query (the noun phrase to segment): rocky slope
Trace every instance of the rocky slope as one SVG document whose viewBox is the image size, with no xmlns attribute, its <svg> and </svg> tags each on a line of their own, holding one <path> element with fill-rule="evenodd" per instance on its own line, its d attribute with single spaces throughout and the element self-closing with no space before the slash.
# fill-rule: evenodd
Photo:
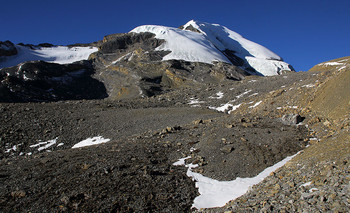
<svg viewBox="0 0 350 213">
<path fill-rule="evenodd" d="M 224 208 L 216 209 L 201 210 L 205 212 L 293 212 L 297 211 L 320 212 L 332 211 L 333 212 L 346 212 L 350 210 L 349 184 L 350 172 L 349 168 L 350 150 L 350 139 L 349 135 L 350 117 L 349 109 L 350 99 L 349 87 L 350 67 L 348 61 L 349 57 L 345 57 L 317 65 L 309 71 L 313 75 L 318 76 L 315 84 L 307 86 L 309 89 L 299 91 L 296 97 L 303 108 L 300 113 L 304 114 L 308 119 L 307 124 L 314 138 L 310 142 L 310 146 L 297 156 L 285 166 L 273 173 L 261 183 L 255 186 L 245 195 L 229 203 Z"/>
<path fill-rule="evenodd" d="M 274 56 L 272 61 L 282 62 L 273 53 L 236 35 L 241 44 L 251 44 L 254 48 L 245 56 L 243 51 L 235 55 L 232 49 L 218 48 L 231 40 L 210 41 L 220 54 L 232 56 L 228 62 L 220 61 L 208 63 L 170 58 L 164 60 L 171 52 L 165 48 L 167 39 L 150 32 L 144 32 L 145 26 L 139 32 L 109 35 L 96 44 L 99 48 L 85 61 L 63 64 L 34 61 L 1 69 L 0 140 L 0 212 L 53 212 L 84 212 L 99 211 L 122 212 L 188 212 L 192 211 L 219 212 L 335 211 L 342 212 L 349 211 L 349 141 L 350 65 L 347 57 L 319 64 L 306 73 L 282 72 L 278 75 L 264 77 L 251 74 L 246 57 Z M 301 152 L 283 167 L 274 172 L 244 195 L 228 203 L 224 207 L 211 209 L 191 209 L 199 193 L 196 184 L 187 176 L 188 168 L 173 165 L 178 159 L 186 157 L 185 165 L 199 165 L 191 171 L 219 181 L 254 177 L 264 170 L 297 152 Z M 211 38 L 219 32 L 234 33 L 223 27 L 212 31 L 219 26 L 196 22 L 191 22 L 182 27 L 188 31 L 155 26 L 152 30 L 159 29 L 194 37 Z M 110 139 L 107 143 L 79 148 L 71 148 L 80 142 L 97 138 Z M 221 194 L 217 191 L 212 200 Z M 45 49 L 37 47 L 36 51 Z"/>
<path fill-rule="evenodd" d="M 192 156 L 187 162 L 198 163 L 199 167 L 194 170 L 206 176 L 220 180 L 229 180 L 239 177 L 253 177 L 265 168 L 300 150 L 305 150 L 284 167 L 275 172 L 245 195 L 231 202 L 221 209 L 211 209 L 202 211 L 222 212 L 227 211 L 239 212 L 254 211 L 296 211 L 304 209 L 311 211 L 325 211 L 330 210 L 347 211 L 349 207 L 348 197 L 349 115 L 347 108 L 335 115 L 327 112 L 334 107 L 321 101 L 327 98 L 338 98 L 332 93 L 345 88 L 349 72 L 347 68 L 317 72 L 293 73 L 280 76 L 266 77 L 251 76 L 241 81 L 227 81 L 217 85 L 207 85 L 197 89 L 183 88 L 161 95 L 136 100 L 114 101 L 110 100 L 74 101 L 51 103 L 1 103 L 2 119 L 1 131 L 2 157 L 0 167 L 2 183 L 0 204 L 2 211 L 95 211 L 190 211 L 194 197 L 198 195 L 194 183 L 186 175 L 185 168 L 171 165 L 181 157 Z M 112 139 L 107 143 L 102 145 L 71 149 L 76 142 L 98 135 Z M 301 125 L 293 125 L 301 121 L 285 119 L 289 114 L 298 114 L 304 118 Z M 228 107 L 225 113 L 215 111 L 228 103 L 240 106 L 236 109 Z M 57 142 L 49 147 L 45 144 L 34 146 L 41 141 L 47 141 L 58 137 Z M 349 101 L 349 93 L 339 93 L 341 100 Z M 321 103 L 326 106 L 318 108 Z"/>
</svg>

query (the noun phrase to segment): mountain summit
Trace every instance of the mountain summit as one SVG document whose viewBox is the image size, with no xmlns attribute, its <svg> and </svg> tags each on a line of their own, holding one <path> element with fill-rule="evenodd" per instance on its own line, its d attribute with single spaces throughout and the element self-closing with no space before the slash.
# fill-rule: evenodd
<svg viewBox="0 0 350 213">
<path fill-rule="evenodd" d="M 165 43 L 158 47 L 157 50 L 172 51 L 162 59 L 165 60 L 171 60 L 169 59 L 182 60 L 196 62 L 212 63 L 214 61 L 220 61 L 233 64 L 248 71 L 253 74 L 257 73 L 266 76 L 276 75 L 280 74 L 282 70 L 294 71 L 293 67 L 285 62 L 284 63 L 282 58 L 268 49 L 258 44 L 246 39 L 239 34 L 225 27 L 218 24 L 213 24 L 191 20 L 179 29 L 175 28 L 151 25 L 146 25 L 135 28 L 131 32 L 139 33 L 142 32 L 149 32 L 155 34 L 157 39 L 164 39 Z"/>
</svg>

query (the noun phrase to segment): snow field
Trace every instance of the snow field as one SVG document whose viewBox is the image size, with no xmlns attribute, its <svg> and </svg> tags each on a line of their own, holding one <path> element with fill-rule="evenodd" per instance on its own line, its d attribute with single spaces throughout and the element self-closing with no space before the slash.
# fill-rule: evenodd
<svg viewBox="0 0 350 213">
<path fill-rule="evenodd" d="M 182 60 L 194 62 L 212 63 L 214 61 L 222 61 L 228 63 L 230 63 L 228 59 L 209 41 L 207 39 L 205 35 L 189 31 L 186 31 L 176 28 L 162 26 L 150 25 L 145 25 L 136 28 L 131 31 L 135 33 L 148 32 L 154 33 L 157 39 L 163 39 L 167 42 L 165 42 L 155 50 L 162 51 L 171 51 L 171 53 L 163 57 L 163 61 L 175 59 L 176 60 Z"/>
<path fill-rule="evenodd" d="M 218 50 L 224 51 L 226 49 L 234 51 L 237 56 L 243 59 L 248 63 L 245 66 L 249 65 L 263 75 L 269 76 L 272 75 L 278 75 L 279 70 L 291 70 L 288 64 L 282 61 L 282 58 L 268 49 L 254 42 L 248 40 L 244 38 L 239 34 L 223 26 L 190 20 L 184 27 L 185 28 L 191 25 L 201 33 L 169 27 L 153 25 L 146 25 L 135 28 L 131 32 L 137 33 L 148 32 L 155 34 L 156 38 L 166 40 L 163 44 L 156 49 L 157 50 L 171 51 L 171 53 L 162 58 L 165 60 L 169 60 L 173 59 L 194 62 L 212 63 L 214 61 L 220 61 L 228 63 L 231 63 L 225 55 Z"/>
<path fill-rule="evenodd" d="M 300 152 L 292 156 L 288 157 L 272 166 L 267 168 L 260 173 L 256 176 L 251 178 L 237 178 L 231 181 L 220 181 L 206 177 L 198 173 L 193 172 L 192 169 L 198 166 L 193 164 L 185 164 L 185 160 L 191 158 L 191 157 L 182 158 L 173 164 L 174 166 L 184 165 L 188 168 L 187 172 L 187 176 L 192 178 L 192 180 L 196 182 L 196 186 L 200 194 L 194 199 L 192 207 L 197 209 L 206 208 L 222 207 L 228 202 L 237 198 L 241 196 L 247 192 L 252 186 L 257 184 L 267 177 L 273 172 L 284 165 L 290 160 Z"/>
<path fill-rule="evenodd" d="M 47 47 L 40 47 L 31 49 L 31 48 L 24 46 L 16 45 L 18 53 L 17 55 L 5 57 L 1 57 L 0 64 L 0 68 L 15 66 L 19 64 L 27 61 L 31 61 L 42 60 L 47 62 L 51 62 L 55 63 L 64 64 L 72 63 L 77 61 L 84 60 L 88 59 L 89 55 L 94 52 L 95 52 L 99 49 L 95 47 L 74 47 L 70 48 L 65 46 L 58 46 L 46 48 Z"/>
<path fill-rule="evenodd" d="M 191 20 L 183 26 L 185 28 L 190 25 L 191 25 L 195 28 L 200 31 L 207 36 L 210 41 L 218 48 L 222 50 L 228 49 L 236 51 L 239 57 L 252 56 L 258 58 L 267 59 L 271 59 L 282 60 L 279 56 L 268 49 L 256 43 L 246 39 L 239 34 L 225 27 L 218 24 L 213 24 Z"/>
</svg>

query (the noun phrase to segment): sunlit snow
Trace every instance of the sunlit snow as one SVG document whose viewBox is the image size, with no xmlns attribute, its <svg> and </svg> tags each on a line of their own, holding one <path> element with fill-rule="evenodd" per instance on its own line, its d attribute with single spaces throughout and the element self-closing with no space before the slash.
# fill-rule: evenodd
<svg viewBox="0 0 350 213">
<path fill-rule="evenodd" d="M 213 24 L 191 20 L 186 25 L 185 23 L 184 28 L 191 25 L 196 29 L 200 31 L 207 36 L 210 41 L 219 49 L 223 51 L 223 50 L 228 49 L 234 51 L 237 56 L 243 59 L 247 60 L 248 64 L 264 76 L 277 75 L 279 71 L 284 70 L 292 70 L 287 63 L 282 61 L 282 58 L 270 50 L 263 46 L 244 38 L 239 34 L 225 27 L 218 24 Z"/>
<path fill-rule="evenodd" d="M 228 202 L 237 198 L 241 196 L 247 192 L 250 187 L 259 183 L 268 176 L 274 171 L 281 167 L 298 154 L 288 157 L 274 165 L 265 169 L 261 173 L 254 177 L 250 178 L 237 178 L 231 181 L 220 181 L 206 177 L 201 174 L 193 172 L 192 168 L 199 166 L 195 164 L 185 164 L 185 160 L 191 158 L 189 157 L 183 158 L 172 165 L 185 165 L 188 169 L 186 174 L 190 177 L 196 182 L 196 186 L 200 195 L 194 199 L 192 207 L 197 209 L 206 208 L 222 207 Z"/>
<path fill-rule="evenodd" d="M 282 61 L 282 58 L 268 49 L 254 42 L 247 40 L 237 33 L 221 25 L 195 21 L 192 20 L 183 26 L 185 28 L 191 25 L 201 33 L 169 27 L 150 25 L 146 25 L 135 28 L 131 32 L 137 33 L 148 32 L 155 34 L 155 38 L 166 40 L 163 44 L 156 49 L 157 50 L 172 51 L 168 55 L 164 56 L 162 60 L 169 60 L 173 59 L 194 62 L 212 63 L 214 61 L 221 61 L 231 63 L 225 55 L 220 51 L 231 50 L 239 57 L 243 59 L 253 68 L 263 75 L 277 75 L 280 70 L 291 70 L 290 65 Z"/>
<path fill-rule="evenodd" d="M 0 58 L 0 68 L 15 66 L 21 63 L 28 61 L 43 60 L 41 61 L 52 62 L 62 64 L 72 63 L 77 61 L 84 60 L 88 59 L 89 55 L 94 52 L 98 50 L 96 47 L 74 47 L 70 48 L 65 46 L 43 47 L 35 47 L 31 48 L 26 46 L 16 45 L 17 50 L 19 54 L 12 56 L 4 56 Z"/>
<path fill-rule="evenodd" d="M 41 151 L 47 149 L 52 146 L 56 144 L 57 142 L 58 137 L 55 137 L 57 138 L 48 141 L 42 142 L 40 142 L 36 144 L 30 146 L 31 148 L 35 148 L 38 147 L 38 151 Z"/>
<path fill-rule="evenodd" d="M 281 57 L 274 53 L 270 50 L 256 43 L 244 38 L 239 34 L 225 27 L 218 24 L 213 24 L 191 20 L 183 26 L 185 28 L 190 25 L 197 29 L 207 36 L 210 41 L 220 50 L 230 49 L 236 51 L 239 57 L 252 56 L 257 58 L 268 59 L 272 59 L 281 60 Z"/>
<path fill-rule="evenodd" d="M 249 106 L 249 108 L 254 108 L 258 106 L 258 105 L 262 103 L 262 101 L 260 101 L 256 103 L 252 106 Z"/>
<path fill-rule="evenodd" d="M 236 96 L 237 100 L 238 99 L 251 92 L 253 90 L 247 90 L 241 94 Z"/>
<path fill-rule="evenodd" d="M 204 101 L 199 101 L 199 99 L 191 98 L 190 97 L 190 101 L 191 102 L 187 103 L 193 107 L 199 107 L 200 105 L 201 104 L 206 102 Z"/>
<path fill-rule="evenodd" d="M 335 62 L 324 62 L 326 63 L 322 63 L 318 65 L 331 66 L 338 66 L 343 65 L 343 63 Z"/>
<path fill-rule="evenodd" d="M 95 145 L 105 143 L 110 141 L 110 139 L 106 139 L 101 136 L 95 136 L 97 137 L 89 138 L 88 138 L 74 145 L 72 148 L 78 148 L 82 147 Z"/>
<path fill-rule="evenodd" d="M 215 110 L 221 112 L 226 112 L 226 110 L 228 114 L 229 114 L 237 109 L 241 106 L 241 104 L 235 105 L 230 104 L 232 103 L 225 103 L 227 104 L 223 104 L 219 107 L 211 107 L 210 105 L 209 109 Z"/>
<path fill-rule="evenodd" d="M 223 98 L 224 94 L 223 92 L 219 91 L 220 92 L 216 93 L 216 96 L 211 96 L 208 98 L 215 99 L 219 99 Z"/>
<path fill-rule="evenodd" d="M 212 63 L 214 61 L 221 61 L 225 62 L 230 63 L 228 59 L 207 39 L 205 35 L 189 31 L 186 31 L 176 28 L 162 26 L 150 25 L 146 25 L 135 28 L 131 32 L 135 33 L 148 32 L 154 33 L 157 39 L 163 39 L 167 42 L 165 42 L 155 50 L 162 51 L 171 51 L 171 53 L 163 57 L 163 60 L 170 60 L 172 59 L 189 61 L 194 62 Z"/>
</svg>

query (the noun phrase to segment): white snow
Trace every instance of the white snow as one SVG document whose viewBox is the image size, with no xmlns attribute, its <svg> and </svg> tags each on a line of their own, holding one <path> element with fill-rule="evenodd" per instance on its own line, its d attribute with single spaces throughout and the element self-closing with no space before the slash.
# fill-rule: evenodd
<svg viewBox="0 0 350 213">
<path fill-rule="evenodd" d="M 216 96 L 211 96 L 208 98 L 215 99 L 219 99 L 223 98 L 224 94 L 223 92 L 219 91 L 220 92 L 216 93 Z"/>
<path fill-rule="evenodd" d="M 301 86 L 302 87 L 311 88 L 315 86 L 315 84 L 309 84 Z"/>
<path fill-rule="evenodd" d="M 227 104 L 223 104 L 219 107 L 211 107 L 210 105 L 209 109 L 215 110 L 220 112 L 224 112 L 227 111 L 228 113 L 229 114 L 237 109 L 241 106 L 241 104 L 235 105 L 230 104 L 232 103 L 225 103 Z"/>
<path fill-rule="evenodd" d="M 277 107 L 276 109 L 288 108 L 292 109 L 296 109 L 299 107 L 297 106 L 288 106 L 284 107 Z"/>
<path fill-rule="evenodd" d="M 191 153 L 197 150 L 196 148 L 192 147 L 191 146 L 190 151 Z"/>
<path fill-rule="evenodd" d="M 88 138 L 74 145 L 72 148 L 78 148 L 82 147 L 95 145 L 105 143 L 110 141 L 110 139 L 106 139 L 101 136 L 95 136 L 97 137 L 89 138 Z"/>
<path fill-rule="evenodd" d="M 241 196 L 247 192 L 252 186 L 259 183 L 273 172 L 284 165 L 295 156 L 299 153 L 295 154 L 295 155 L 288 157 L 272 166 L 265 169 L 261 173 L 254 177 L 250 178 L 237 178 L 231 181 L 220 181 L 206 177 L 201 174 L 193 172 L 192 169 L 199 165 L 189 164 L 184 166 L 188 167 L 186 175 L 190 177 L 196 182 L 196 186 L 200 195 L 194 199 L 192 207 L 197 209 L 206 208 L 222 207 L 228 202 L 237 198 Z M 184 165 L 186 159 L 191 157 L 187 157 L 179 160 L 175 165 Z"/>
<path fill-rule="evenodd" d="M 192 106 L 190 107 L 200 107 L 200 104 L 205 103 L 205 101 L 199 101 L 199 99 L 194 98 L 190 98 L 189 102 L 190 101 L 188 104 Z"/>
<path fill-rule="evenodd" d="M 258 93 L 254 93 L 248 96 L 249 97 L 258 95 Z"/>
<path fill-rule="evenodd" d="M 185 28 L 190 25 L 197 29 L 207 36 L 208 38 L 218 49 L 223 50 L 228 49 L 233 50 L 237 53 L 239 57 L 243 58 L 246 56 L 252 56 L 258 58 L 267 59 L 271 59 L 282 60 L 279 56 L 266 48 L 256 43 L 251 41 L 244 38 L 239 34 L 225 27 L 218 24 L 213 24 L 191 20 L 183 26 Z"/>
<path fill-rule="evenodd" d="M 30 147 L 32 148 L 39 147 L 38 150 L 39 151 L 45 150 L 46 149 L 54 145 L 55 144 L 56 144 L 58 137 L 55 137 L 57 138 L 44 142 L 40 142 L 37 144 L 31 145 Z"/>
<path fill-rule="evenodd" d="M 310 193 L 316 191 L 320 190 L 317 188 L 313 188 L 309 189 L 309 191 Z"/>
<path fill-rule="evenodd" d="M 262 103 L 262 101 L 260 101 L 256 103 L 252 106 L 249 106 L 249 108 L 254 108 L 258 106 L 258 105 Z"/>
<path fill-rule="evenodd" d="M 305 186 L 310 186 L 312 182 L 311 181 L 306 183 L 305 183 L 300 186 L 307 187 Z"/>
<path fill-rule="evenodd" d="M 205 34 L 208 38 L 216 47 L 222 51 L 226 49 L 233 50 L 237 56 L 243 59 L 247 60 L 248 64 L 256 70 L 263 75 L 268 76 L 273 75 L 277 75 L 279 70 L 291 70 L 288 64 L 282 61 L 282 58 L 270 50 L 263 46 L 251 41 L 246 39 L 239 34 L 223 26 L 217 24 L 213 24 L 191 20 L 186 25 L 185 23 L 184 28 L 191 25 L 198 30 Z"/>
<path fill-rule="evenodd" d="M 172 52 L 162 58 L 164 60 L 170 60 L 172 59 L 189 61 L 194 62 L 212 63 L 214 61 L 221 61 L 229 63 L 231 62 L 207 39 L 205 35 L 189 31 L 186 31 L 176 28 L 162 26 L 150 25 L 143 25 L 145 26 L 140 26 L 130 31 L 136 33 L 146 32 L 150 32 L 155 34 L 157 39 L 163 39 L 166 41 L 155 50 L 162 51 L 170 51 Z"/>
<path fill-rule="evenodd" d="M 146 25 L 135 28 L 131 32 L 137 33 L 144 32 L 154 33 L 156 38 L 166 40 L 163 44 L 156 49 L 160 51 L 172 51 L 168 55 L 164 56 L 162 60 L 169 60 L 173 59 L 194 62 L 212 63 L 214 61 L 220 61 L 228 63 L 231 63 L 225 55 L 220 51 L 229 50 L 234 51 L 237 56 L 246 61 L 244 68 L 252 67 L 263 75 L 277 75 L 279 70 L 291 70 L 288 64 L 282 61 L 282 58 L 268 49 L 254 42 L 247 40 L 237 33 L 221 25 L 195 21 L 192 20 L 185 24 L 184 28 L 191 25 L 202 33 L 200 33 L 169 27 L 153 25 Z"/>
<path fill-rule="evenodd" d="M 122 56 L 116 60 L 111 63 L 112 64 L 116 64 L 116 63 L 121 61 L 124 60 L 128 60 L 128 62 L 130 58 L 127 57 L 131 57 L 129 56 L 133 53 L 127 53 L 126 55 Z"/>
<path fill-rule="evenodd" d="M 236 96 L 237 100 L 238 99 L 242 97 L 252 91 L 253 90 L 247 90 L 241 94 Z"/>
<path fill-rule="evenodd" d="M 340 71 L 346 68 L 346 66 L 343 66 L 339 68 L 338 71 Z"/>
<path fill-rule="evenodd" d="M 26 46 L 16 45 L 17 50 L 19 54 L 12 56 L 7 56 L 1 57 L 0 64 L 0 68 L 15 66 L 21 63 L 28 61 L 42 60 L 48 62 L 52 62 L 62 64 L 72 63 L 76 61 L 84 60 L 88 59 L 89 55 L 94 52 L 98 50 L 96 47 L 74 47 L 70 48 L 65 46 L 45 47 L 37 47 L 32 49 Z"/>
<path fill-rule="evenodd" d="M 8 149 L 6 149 L 5 153 L 9 153 L 11 151 L 16 151 L 17 150 L 17 146 L 19 145 L 14 145 L 12 148 Z"/>
<path fill-rule="evenodd" d="M 175 166 L 179 166 L 183 165 L 184 167 L 185 163 L 185 160 L 191 158 L 191 156 L 187 156 L 189 157 L 185 157 L 178 160 L 178 161 L 172 164 Z"/>
<path fill-rule="evenodd" d="M 331 66 L 336 66 L 343 65 L 343 63 L 335 62 L 324 62 L 326 63 L 322 63 L 318 65 Z"/>
<path fill-rule="evenodd" d="M 187 104 L 191 105 L 196 104 L 205 103 L 205 101 L 199 101 L 199 99 L 191 98 L 190 97 L 190 102 Z"/>
<path fill-rule="evenodd" d="M 252 67 L 257 71 L 263 75 L 265 76 L 269 76 L 278 75 L 278 72 L 284 70 L 291 70 L 286 62 L 274 60 L 269 60 L 261 58 L 257 58 L 248 56 L 246 57 L 245 57 L 251 67 Z"/>
</svg>

